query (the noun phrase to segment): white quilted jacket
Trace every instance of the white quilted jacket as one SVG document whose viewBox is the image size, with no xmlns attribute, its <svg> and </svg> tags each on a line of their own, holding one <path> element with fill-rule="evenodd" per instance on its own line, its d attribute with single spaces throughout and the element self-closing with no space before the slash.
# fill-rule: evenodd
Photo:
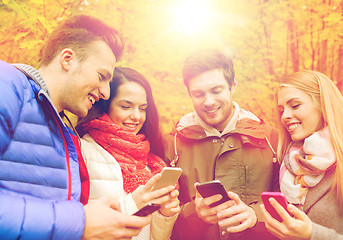
<svg viewBox="0 0 343 240">
<path fill-rule="evenodd" d="M 95 142 L 93 138 L 87 133 L 81 140 L 81 150 L 88 169 L 90 180 L 90 201 L 103 197 L 110 198 L 115 198 L 120 200 L 122 212 L 130 215 L 138 210 L 136 205 L 131 195 L 132 194 L 126 194 L 123 188 L 123 181 L 121 169 L 119 164 L 112 155 Z M 143 229 L 140 234 L 132 239 L 149 240 L 147 239 L 158 240 L 170 239 L 171 234 L 174 223 L 177 217 L 177 214 L 172 217 L 165 217 L 157 211 L 152 216 L 152 222 Z"/>
</svg>

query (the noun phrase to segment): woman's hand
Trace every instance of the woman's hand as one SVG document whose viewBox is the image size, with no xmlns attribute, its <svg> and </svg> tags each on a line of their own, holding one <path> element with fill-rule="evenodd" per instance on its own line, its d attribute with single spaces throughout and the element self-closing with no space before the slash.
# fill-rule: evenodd
<svg viewBox="0 0 343 240">
<path fill-rule="evenodd" d="M 312 223 L 309 217 L 305 213 L 294 206 L 295 205 L 289 204 L 287 206 L 288 213 L 275 199 L 271 198 L 269 200 L 271 204 L 275 209 L 283 220 L 284 221 L 280 222 L 272 217 L 266 210 L 263 204 L 261 206 L 262 213 L 265 221 L 265 225 L 269 232 L 270 232 L 277 237 L 281 239 L 294 240 L 306 240 L 310 239 L 312 232 Z M 291 213 L 294 217 L 290 216 Z"/>
<path fill-rule="evenodd" d="M 179 213 L 181 209 L 180 208 L 178 197 L 179 195 L 179 191 L 175 189 L 167 196 L 169 196 L 169 200 L 161 205 L 160 212 L 163 216 L 168 217 L 174 216 L 175 214 Z"/>
<path fill-rule="evenodd" d="M 157 181 L 161 178 L 161 174 L 159 173 L 154 176 L 144 185 L 139 186 L 136 190 L 132 192 L 132 197 L 135 202 L 138 209 L 142 208 L 150 202 L 158 204 L 162 204 L 166 203 L 170 200 L 169 193 L 173 191 L 175 188 L 175 186 L 169 186 L 153 191 L 152 190 Z"/>
</svg>

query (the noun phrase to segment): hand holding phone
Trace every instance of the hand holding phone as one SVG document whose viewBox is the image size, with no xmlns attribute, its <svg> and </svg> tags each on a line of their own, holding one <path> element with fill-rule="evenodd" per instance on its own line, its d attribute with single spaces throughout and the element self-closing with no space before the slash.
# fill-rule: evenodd
<svg viewBox="0 0 343 240">
<path fill-rule="evenodd" d="M 155 211 L 159 209 L 160 209 L 161 205 L 160 204 L 148 203 L 147 205 L 140 209 L 135 213 L 132 215 L 139 216 L 146 216 L 153 213 Z"/>
<path fill-rule="evenodd" d="M 153 191 L 158 189 L 172 185 L 175 185 L 177 182 L 182 173 L 182 169 L 177 167 L 164 167 L 161 172 L 161 177 L 157 182 L 153 188 Z"/>
<path fill-rule="evenodd" d="M 261 195 L 262 200 L 265 207 L 265 208 L 271 216 L 280 222 L 284 221 L 282 219 L 273 206 L 270 204 L 269 199 L 270 198 L 274 198 L 288 213 L 287 209 L 287 205 L 288 203 L 286 197 L 283 193 L 279 192 L 263 192 Z"/>
<path fill-rule="evenodd" d="M 215 180 L 207 182 L 198 184 L 196 187 L 198 192 L 200 193 L 203 198 L 205 198 L 218 194 L 222 195 L 222 198 L 218 201 L 210 205 L 211 208 L 221 204 L 231 199 L 227 194 L 227 193 L 224 187 L 220 182 L 219 180 Z"/>
</svg>

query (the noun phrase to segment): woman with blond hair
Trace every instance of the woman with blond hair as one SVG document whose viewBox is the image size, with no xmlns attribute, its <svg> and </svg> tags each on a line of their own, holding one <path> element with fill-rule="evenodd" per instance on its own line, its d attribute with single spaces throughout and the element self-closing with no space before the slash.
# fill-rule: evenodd
<svg viewBox="0 0 343 240">
<path fill-rule="evenodd" d="M 282 219 L 281 223 L 268 213 L 262 204 L 261 207 L 267 229 L 273 234 L 281 239 L 343 239 L 343 187 L 342 183 L 343 177 L 343 98 L 338 89 L 330 79 L 322 73 L 304 70 L 289 75 L 281 84 L 277 93 L 278 126 L 279 130 L 278 159 L 282 162 L 280 170 L 280 189 L 286 196 L 289 203 L 287 207 L 288 213 L 274 198 L 268 199 Z"/>
</svg>

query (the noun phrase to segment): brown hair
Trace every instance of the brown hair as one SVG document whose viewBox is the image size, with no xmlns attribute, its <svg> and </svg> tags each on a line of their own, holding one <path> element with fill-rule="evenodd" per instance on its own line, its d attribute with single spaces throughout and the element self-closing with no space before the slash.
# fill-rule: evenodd
<svg viewBox="0 0 343 240">
<path fill-rule="evenodd" d="M 207 71 L 218 69 L 221 69 L 223 72 L 225 80 L 228 82 L 230 89 L 233 84 L 235 77 L 233 63 L 230 57 L 227 56 L 223 53 L 217 50 L 213 49 L 203 49 L 192 53 L 189 57 L 186 58 L 184 65 L 182 74 L 183 74 L 184 83 L 189 91 L 189 81 L 193 78 Z"/>
<path fill-rule="evenodd" d="M 135 70 L 130 68 L 124 67 L 117 67 L 114 72 L 112 81 L 110 83 L 110 96 L 108 100 L 104 100 L 102 99 L 95 103 L 88 113 L 86 117 L 79 119 L 76 128 L 79 134 L 82 136 L 87 133 L 83 131 L 82 126 L 84 122 L 90 121 L 99 117 L 104 113 L 108 114 L 111 102 L 116 97 L 118 88 L 122 85 L 128 82 L 134 82 L 142 86 L 146 93 L 147 101 L 147 105 L 146 120 L 142 128 L 138 133 L 144 134 L 146 138 L 150 143 L 151 152 L 157 155 L 163 159 L 165 158 L 165 154 L 164 150 L 162 137 L 160 129 L 158 112 L 153 96 L 150 84 L 146 78 L 141 74 Z"/>
<path fill-rule="evenodd" d="M 48 65 L 57 54 L 64 48 L 70 48 L 77 53 L 80 61 L 82 61 L 90 52 L 89 45 L 95 41 L 104 41 L 111 49 L 117 60 L 121 57 L 124 47 L 124 42 L 117 30 L 107 25 L 97 18 L 85 15 L 77 15 L 67 19 L 58 26 L 49 36 L 42 53 L 41 66 Z"/>
</svg>

